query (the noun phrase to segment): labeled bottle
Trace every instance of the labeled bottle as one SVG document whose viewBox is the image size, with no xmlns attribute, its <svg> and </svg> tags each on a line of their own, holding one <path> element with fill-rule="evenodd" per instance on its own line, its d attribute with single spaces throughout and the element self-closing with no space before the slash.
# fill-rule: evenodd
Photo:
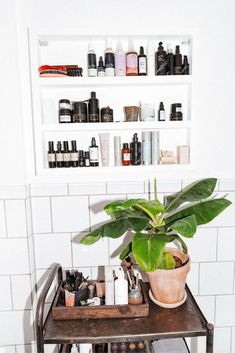
<svg viewBox="0 0 235 353">
<path fill-rule="evenodd" d="M 56 158 L 56 167 L 58 168 L 62 168 L 64 165 L 64 161 L 63 157 L 62 146 L 61 141 L 58 141 L 57 143 Z"/>
<path fill-rule="evenodd" d="M 97 70 L 96 55 L 93 47 L 93 43 L 91 41 L 89 44 L 87 59 L 88 61 L 88 77 L 96 77 L 97 75 Z"/>
<path fill-rule="evenodd" d="M 90 148 L 89 146 L 90 161 L 90 165 L 91 167 L 95 167 L 99 166 L 99 149 L 97 145 L 96 146 L 96 141 L 94 137 L 92 137 L 91 144 Z"/>
<path fill-rule="evenodd" d="M 79 167 L 84 167 L 85 166 L 85 162 L 84 151 L 83 150 L 79 150 Z"/>
<path fill-rule="evenodd" d="M 131 164 L 131 160 L 130 149 L 128 143 L 123 143 L 123 147 L 121 152 L 122 156 L 122 165 L 125 166 L 129 166 Z"/>
<path fill-rule="evenodd" d="M 73 117 L 72 119 L 73 123 L 83 123 L 87 122 L 87 104 L 84 102 L 74 102 L 73 105 Z"/>
<path fill-rule="evenodd" d="M 73 140 L 71 142 L 71 148 L 72 146 L 70 154 L 71 158 L 71 167 L 78 167 L 79 163 L 78 162 L 78 152 L 76 144 L 76 142 L 77 141 Z"/>
<path fill-rule="evenodd" d="M 114 285 L 113 268 L 110 266 L 105 266 L 105 305 L 114 305 Z"/>
<path fill-rule="evenodd" d="M 160 135 L 159 131 L 152 131 L 151 136 L 151 163 L 152 165 L 156 165 L 160 164 Z"/>
<path fill-rule="evenodd" d="M 123 50 L 122 45 L 123 44 L 119 41 L 118 40 L 115 55 L 115 75 L 118 76 L 125 76 L 126 74 L 126 54 Z"/>
<path fill-rule="evenodd" d="M 157 51 L 155 54 L 155 75 L 166 75 L 167 71 L 167 58 L 166 51 L 165 51 L 163 46 L 161 45 L 164 43 L 160 42 L 159 41 L 159 46 Z"/>
<path fill-rule="evenodd" d="M 96 97 L 96 92 L 91 92 L 91 97 L 88 101 L 88 112 L 89 118 L 88 116 L 89 122 L 99 122 L 99 101 Z"/>
<path fill-rule="evenodd" d="M 105 63 L 105 76 L 114 76 L 115 61 L 114 60 L 114 53 L 112 49 L 112 44 L 110 39 L 109 38 L 106 42 L 106 47 L 104 55 Z"/>
<path fill-rule="evenodd" d="M 143 165 L 151 165 L 151 131 L 142 131 L 142 161 Z"/>
<path fill-rule="evenodd" d="M 98 77 L 104 77 L 105 75 L 105 69 L 102 56 L 99 57 L 98 70 Z"/>
<path fill-rule="evenodd" d="M 167 74 L 169 75 L 173 75 L 174 73 L 174 56 L 172 48 L 170 43 L 169 45 L 168 43 L 167 48 Z"/>
<path fill-rule="evenodd" d="M 147 74 L 147 58 L 145 54 L 144 55 L 144 50 L 143 46 L 140 46 L 140 52 L 138 56 L 138 75 L 141 76 L 146 76 Z"/>
<path fill-rule="evenodd" d="M 120 267 L 119 267 L 117 275 L 118 278 L 116 279 L 114 283 L 115 293 L 115 305 L 123 305 L 128 304 L 128 282 L 125 277 L 124 274 L 123 269 Z"/>
<path fill-rule="evenodd" d="M 154 48 L 153 43 L 152 41 L 149 41 L 147 45 L 147 72 L 149 76 L 154 76 L 155 74 L 155 52 Z"/>
<path fill-rule="evenodd" d="M 138 57 L 137 53 L 134 49 L 134 45 L 133 40 L 129 40 L 128 47 L 128 51 L 126 54 L 126 75 L 129 76 L 137 76 L 138 74 Z"/>
<path fill-rule="evenodd" d="M 185 54 L 183 61 L 182 70 L 182 74 L 185 75 L 189 75 L 189 64 L 187 56 Z"/>
<path fill-rule="evenodd" d="M 180 46 L 178 45 L 177 44 L 175 53 L 174 58 L 174 74 L 177 75 L 181 75 L 182 73 L 182 54 L 180 52 Z"/>
<path fill-rule="evenodd" d="M 165 111 L 163 102 L 160 102 L 158 113 L 158 121 L 165 121 Z"/>
<path fill-rule="evenodd" d="M 56 155 L 54 149 L 54 142 L 52 141 L 48 141 L 48 155 L 47 153 L 48 159 L 48 164 L 49 168 L 56 168 Z"/>
<path fill-rule="evenodd" d="M 71 110 L 72 109 L 70 100 L 66 99 L 63 99 L 59 100 L 59 109 L 67 109 Z"/>
<path fill-rule="evenodd" d="M 71 123 L 72 121 L 72 110 L 70 109 L 59 109 L 59 123 Z"/>
<path fill-rule="evenodd" d="M 133 140 L 130 145 L 131 164 L 132 165 L 140 165 L 141 163 L 141 142 L 138 141 L 138 138 L 137 133 L 134 133 L 133 138 Z"/>
<path fill-rule="evenodd" d="M 71 158 L 69 148 L 68 141 L 63 141 L 63 166 L 67 168 L 71 166 Z"/>
<path fill-rule="evenodd" d="M 89 152 L 87 151 L 85 151 L 85 167 L 90 167 L 90 159 Z"/>
<path fill-rule="evenodd" d="M 120 166 L 122 165 L 122 161 L 121 144 L 121 137 L 119 136 L 114 136 L 114 165 L 116 166 Z"/>
</svg>

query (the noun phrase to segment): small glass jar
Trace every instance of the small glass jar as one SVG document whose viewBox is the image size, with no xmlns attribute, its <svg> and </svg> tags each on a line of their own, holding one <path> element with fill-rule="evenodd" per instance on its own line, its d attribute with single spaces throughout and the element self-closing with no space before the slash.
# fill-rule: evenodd
<svg viewBox="0 0 235 353">
<path fill-rule="evenodd" d="M 101 122 L 113 122 L 113 109 L 112 109 L 108 106 L 101 109 Z"/>
<path fill-rule="evenodd" d="M 128 304 L 138 305 L 143 303 L 143 297 L 142 292 L 140 286 L 138 286 L 138 287 L 134 289 L 132 288 L 129 289 L 128 300 Z"/>
</svg>

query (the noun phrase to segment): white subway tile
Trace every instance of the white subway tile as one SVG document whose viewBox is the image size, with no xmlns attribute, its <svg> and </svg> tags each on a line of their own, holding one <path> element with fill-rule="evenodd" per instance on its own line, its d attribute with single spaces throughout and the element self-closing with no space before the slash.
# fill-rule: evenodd
<svg viewBox="0 0 235 353">
<path fill-rule="evenodd" d="M 0 347 L 0 353 L 16 353 L 16 346 L 6 346 L 4 347 Z"/>
<path fill-rule="evenodd" d="M 0 239 L 0 275 L 9 274 L 25 274 L 29 273 L 29 258 L 28 253 L 27 238 L 16 238 L 14 239 Z"/>
<path fill-rule="evenodd" d="M 225 226 L 227 227 L 231 227 L 235 226 L 235 216 L 234 218 L 235 210 L 235 192 L 230 192 L 226 198 L 232 202 L 232 204 L 219 215 L 212 221 L 206 225 L 203 225 L 203 227 L 221 227 Z M 226 193 L 220 192 L 218 194 L 217 192 L 217 197 L 222 197 Z"/>
<path fill-rule="evenodd" d="M 221 261 L 235 261 L 235 250 L 234 252 L 235 246 L 235 227 L 230 227 L 232 228 L 219 228 L 218 231 L 218 260 Z"/>
<path fill-rule="evenodd" d="M 198 228 L 196 234 L 191 238 L 183 239 L 185 240 L 188 247 L 188 251 L 192 261 L 195 262 L 212 261 L 216 261 L 217 237 L 217 229 L 215 228 Z"/>
<path fill-rule="evenodd" d="M 31 289 L 30 276 L 28 275 L 19 275 L 17 276 L 11 276 L 12 291 L 13 301 L 13 309 L 16 310 L 20 310 L 31 309 Z"/>
<path fill-rule="evenodd" d="M 105 205 L 114 201 L 119 200 L 125 200 L 127 196 L 123 195 L 100 195 L 98 196 L 90 196 L 90 217 L 91 227 L 94 228 L 98 227 L 99 224 L 104 222 L 108 220 L 110 220 L 110 216 L 107 215 L 103 209 Z"/>
<path fill-rule="evenodd" d="M 94 266 L 96 267 L 92 267 L 91 272 L 91 279 L 100 281 L 104 281 L 105 280 L 104 271 L 104 266 Z"/>
<path fill-rule="evenodd" d="M 201 310 L 206 318 L 208 322 L 214 324 L 215 318 L 214 320 L 215 314 L 215 296 L 195 296 L 195 298 Z"/>
<path fill-rule="evenodd" d="M 69 232 L 86 231 L 89 227 L 89 214 L 88 201 L 88 197 L 84 196 L 69 196 L 67 197 L 52 197 L 51 201 L 52 203 L 53 228 L 53 232 Z"/>
<path fill-rule="evenodd" d="M 36 349 L 35 344 L 28 344 L 24 345 L 16 345 L 16 353 L 36 353 Z"/>
<path fill-rule="evenodd" d="M 139 199 L 139 198 L 143 199 L 148 200 L 148 194 L 146 193 L 139 193 L 137 194 L 133 193 L 135 194 L 130 193 L 130 195 L 128 192 L 127 197 L 127 199 Z"/>
<path fill-rule="evenodd" d="M 2 199 L 0 202 L 0 238 L 5 237 L 6 237 L 6 226 L 5 213 L 4 202 Z"/>
<path fill-rule="evenodd" d="M 75 183 L 69 184 L 69 195 L 90 195 L 105 194 L 106 192 L 106 183 L 104 182 L 88 183 L 83 182 L 79 183 Z"/>
<path fill-rule="evenodd" d="M 31 201 L 28 197 L 28 199 L 26 199 L 26 220 L 27 232 L 28 236 L 32 235 L 33 233 L 32 220 L 31 205 Z"/>
<path fill-rule="evenodd" d="M 50 267 L 54 263 L 61 263 L 62 266 L 71 267 L 71 238 L 70 234 L 65 234 L 61 233 L 59 234 L 41 234 L 35 235 L 35 260 L 37 269 L 42 268 L 46 268 Z"/>
<path fill-rule="evenodd" d="M 202 295 L 228 294 L 231 294 L 233 291 L 233 286 L 234 264 L 231 262 L 221 262 L 219 263 L 200 263 L 200 268 L 199 294 Z"/>
<path fill-rule="evenodd" d="M 232 343 L 231 352 L 231 353 L 235 353 L 235 327 L 232 327 L 232 338 L 231 343 L 232 341 L 231 345 Z"/>
<path fill-rule="evenodd" d="M 46 344 L 44 347 L 44 352 L 47 353 L 59 353 L 59 349 L 58 345 L 50 344 Z"/>
<path fill-rule="evenodd" d="M 235 326 L 235 317 L 234 313 L 235 303 L 235 295 L 218 295 L 220 296 L 216 296 L 216 308 L 215 325 L 218 326 Z M 218 278 L 220 279 L 219 275 Z"/>
<path fill-rule="evenodd" d="M 110 194 L 133 193 L 131 194 L 138 193 L 143 193 L 145 192 L 144 185 L 144 181 L 127 181 L 125 182 L 108 182 L 107 185 L 107 193 Z"/>
<path fill-rule="evenodd" d="M 177 192 L 181 190 L 181 180 L 172 181 L 168 180 L 170 181 L 157 180 L 157 193 L 162 193 L 166 192 L 169 193 L 173 193 Z M 153 193 L 154 191 L 154 179 L 150 180 L 150 192 Z M 149 183 L 147 180 L 145 183 L 145 192 L 148 193 L 149 191 Z"/>
<path fill-rule="evenodd" d="M 79 243 L 80 239 L 84 236 L 84 234 L 74 235 L 72 242 L 73 246 L 72 245 L 73 257 L 73 266 L 78 267 L 83 266 L 81 267 L 93 266 L 108 265 L 109 261 L 108 242 L 108 238 L 103 238 L 91 245 L 84 245 Z"/>
<path fill-rule="evenodd" d="M 235 191 L 235 180 L 234 178 L 232 179 L 220 179 L 219 184 L 219 191 L 227 191 L 225 192 L 230 191 Z"/>
<path fill-rule="evenodd" d="M 16 311 L 0 312 L 0 333 L 1 331 L 0 340 L 0 345 L 24 344 L 30 343 L 33 339 L 33 326 L 32 315 L 30 310 L 26 311 Z"/>
<path fill-rule="evenodd" d="M 26 197 L 26 189 L 25 185 L 20 185 L 10 186 L 6 185 L 8 186 L 0 186 L 0 199 L 22 199 Z"/>
<path fill-rule="evenodd" d="M 199 264 L 197 263 L 191 263 L 191 267 L 187 277 L 187 283 L 193 295 L 197 295 L 198 294 L 199 280 Z"/>
<path fill-rule="evenodd" d="M 27 236 L 26 215 L 26 210 L 25 201 L 23 200 L 8 200 L 5 202 L 6 212 L 6 217 L 7 229 L 8 237 L 25 237 Z"/>
<path fill-rule="evenodd" d="M 12 310 L 12 298 L 11 287 L 10 276 L 0 276 L 1 289 L 0 294 L 0 311 L 3 311 Z"/>
<path fill-rule="evenodd" d="M 37 296 L 39 296 L 51 271 L 51 269 L 44 269 L 40 270 L 36 270 L 36 280 L 37 292 Z M 51 303 L 55 295 L 56 291 L 57 287 L 58 289 L 58 284 L 57 275 L 56 277 L 52 283 L 47 295 L 46 299 L 46 303 Z"/>
<path fill-rule="evenodd" d="M 214 333 L 214 348 L 213 353 L 225 353 L 230 352 L 231 333 L 231 329 L 229 328 L 215 328 Z"/>
<path fill-rule="evenodd" d="M 33 229 L 34 233 L 47 233 L 52 231 L 51 218 L 51 213 L 50 198 L 48 197 L 39 197 L 35 198 L 32 198 L 32 211 L 33 225 Z"/>
<path fill-rule="evenodd" d="M 31 184 L 30 186 L 30 190 L 31 196 L 64 196 L 68 195 L 68 189 L 67 184 Z"/>
<path fill-rule="evenodd" d="M 124 237 L 122 236 L 116 239 L 109 238 L 109 264 L 112 265 L 120 265 L 122 261 L 119 259 L 119 255 L 123 248 L 132 240 L 133 236 L 134 235 L 130 232 L 128 232 Z"/>
</svg>

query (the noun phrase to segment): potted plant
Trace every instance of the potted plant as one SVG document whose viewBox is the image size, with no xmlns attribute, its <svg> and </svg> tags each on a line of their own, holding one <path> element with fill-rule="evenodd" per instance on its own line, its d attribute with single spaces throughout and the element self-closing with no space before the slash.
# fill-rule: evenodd
<svg viewBox="0 0 235 353">
<path fill-rule="evenodd" d="M 221 197 L 211 196 L 216 185 L 217 178 L 208 178 L 196 181 L 174 194 L 165 196 L 162 204 L 157 198 L 156 179 L 154 183 L 154 199 L 149 201 L 144 199 L 131 199 L 123 201 L 117 201 L 107 204 L 104 208 L 105 212 L 111 216 L 111 220 L 106 222 L 82 238 L 81 243 L 89 245 L 94 243 L 103 237 L 116 238 L 125 235 L 128 230 L 133 233 L 132 240 L 122 250 L 120 254 L 121 261 L 131 254 L 132 254 L 141 269 L 148 274 L 151 290 L 150 295 L 153 300 L 158 304 L 165 307 L 174 307 L 182 304 L 186 298 L 185 286 L 186 276 L 190 267 L 190 260 L 186 244 L 183 238 L 189 238 L 193 237 L 199 225 L 206 224 L 212 220 L 232 203 L 225 196 Z M 170 248 L 166 245 L 173 242 L 180 247 L 180 251 L 176 247 Z"/>
</svg>

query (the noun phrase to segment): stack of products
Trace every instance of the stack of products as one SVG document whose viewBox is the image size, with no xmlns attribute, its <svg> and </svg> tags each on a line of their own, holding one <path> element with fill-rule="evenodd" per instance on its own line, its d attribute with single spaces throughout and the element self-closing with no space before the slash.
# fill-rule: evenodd
<svg viewBox="0 0 235 353">
<path fill-rule="evenodd" d="M 83 71 L 81 67 L 78 67 L 78 65 L 58 65 L 54 66 L 50 65 L 43 65 L 38 68 L 40 78 L 41 77 L 55 77 L 74 76 L 82 76 Z"/>
</svg>

